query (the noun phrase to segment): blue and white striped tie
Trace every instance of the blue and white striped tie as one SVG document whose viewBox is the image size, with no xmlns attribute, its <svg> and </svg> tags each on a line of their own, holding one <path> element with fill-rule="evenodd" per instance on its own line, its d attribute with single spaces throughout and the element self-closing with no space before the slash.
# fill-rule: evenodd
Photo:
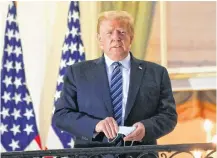
<svg viewBox="0 0 217 158">
<path fill-rule="evenodd" d="M 122 121 L 122 108 L 123 90 L 123 80 L 121 68 L 121 63 L 117 62 L 115 62 L 113 63 L 114 67 L 111 78 L 111 84 L 110 89 L 111 97 L 114 113 L 114 117 L 119 127 L 121 125 Z M 117 143 L 116 146 L 121 146 L 123 142 L 123 141 L 122 137 L 120 140 L 120 138 L 115 142 Z M 117 154 L 115 154 L 115 157 L 117 158 L 120 156 Z"/>
<path fill-rule="evenodd" d="M 118 62 L 114 62 L 113 64 L 115 68 L 114 69 L 112 73 L 111 79 L 111 83 L 110 90 L 112 102 L 114 113 L 114 117 L 119 127 L 120 124 L 121 126 L 122 118 L 122 108 L 123 90 L 123 81 L 121 69 L 121 64 Z"/>
</svg>

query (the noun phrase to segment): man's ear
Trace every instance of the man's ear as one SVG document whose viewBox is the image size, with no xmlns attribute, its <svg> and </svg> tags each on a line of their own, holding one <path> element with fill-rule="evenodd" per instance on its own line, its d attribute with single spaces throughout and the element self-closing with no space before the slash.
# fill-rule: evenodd
<svg viewBox="0 0 217 158">
<path fill-rule="evenodd" d="M 100 43 L 101 41 L 101 37 L 99 33 L 97 35 L 97 39 Z"/>
<path fill-rule="evenodd" d="M 101 34 L 97 34 L 97 39 L 99 43 L 99 46 L 102 50 L 103 48 L 102 39 L 100 35 Z"/>
<path fill-rule="evenodd" d="M 132 44 L 134 38 L 133 34 L 130 38 L 130 44 Z"/>
</svg>

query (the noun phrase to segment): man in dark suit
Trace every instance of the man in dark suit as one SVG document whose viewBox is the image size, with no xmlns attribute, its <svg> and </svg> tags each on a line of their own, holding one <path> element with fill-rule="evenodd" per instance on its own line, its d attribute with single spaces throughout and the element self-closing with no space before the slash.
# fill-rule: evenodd
<svg viewBox="0 0 217 158">
<path fill-rule="evenodd" d="M 93 142 L 105 142 L 105 140 L 115 138 L 118 131 L 118 126 L 134 126 L 137 128 L 129 135 L 124 137 L 124 141 L 134 141 L 136 145 L 140 144 L 147 145 L 156 144 L 156 140 L 172 131 L 177 123 L 177 116 L 175 103 L 172 92 L 171 85 L 168 73 L 166 69 L 158 64 L 136 59 L 130 51 L 131 44 L 134 36 L 133 19 L 129 14 L 123 11 L 110 11 L 102 13 L 98 20 L 98 38 L 100 47 L 103 51 L 102 57 L 98 59 L 77 63 L 69 67 L 64 78 L 64 84 L 60 98 L 57 102 L 55 112 L 53 118 L 55 125 L 62 130 L 66 131 L 76 136 L 75 145 L 84 144 L 90 144 Z"/>
</svg>

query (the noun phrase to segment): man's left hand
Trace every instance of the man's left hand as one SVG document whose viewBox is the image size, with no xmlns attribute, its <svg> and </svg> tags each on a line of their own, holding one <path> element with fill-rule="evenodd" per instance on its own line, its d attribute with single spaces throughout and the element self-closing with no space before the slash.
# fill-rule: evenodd
<svg viewBox="0 0 217 158">
<path fill-rule="evenodd" d="M 133 125 L 133 126 L 137 128 L 130 134 L 124 138 L 124 141 L 141 141 L 145 135 L 145 129 L 144 125 L 140 122 L 138 122 Z"/>
</svg>

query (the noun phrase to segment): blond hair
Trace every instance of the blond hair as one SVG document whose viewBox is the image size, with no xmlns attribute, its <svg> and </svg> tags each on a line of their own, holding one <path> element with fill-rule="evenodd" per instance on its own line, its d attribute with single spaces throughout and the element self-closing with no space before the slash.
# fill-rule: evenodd
<svg viewBox="0 0 217 158">
<path fill-rule="evenodd" d="M 128 30 L 132 37 L 134 34 L 134 20 L 133 18 L 128 12 L 124 11 L 105 11 L 107 12 L 103 12 L 99 14 L 97 26 L 97 33 L 99 33 L 100 26 L 102 22 L 102 21 L 107 20 L 117 20 L 122 22 L 122 21 L 126 23 L 128 28 Z"/>
</svg>

